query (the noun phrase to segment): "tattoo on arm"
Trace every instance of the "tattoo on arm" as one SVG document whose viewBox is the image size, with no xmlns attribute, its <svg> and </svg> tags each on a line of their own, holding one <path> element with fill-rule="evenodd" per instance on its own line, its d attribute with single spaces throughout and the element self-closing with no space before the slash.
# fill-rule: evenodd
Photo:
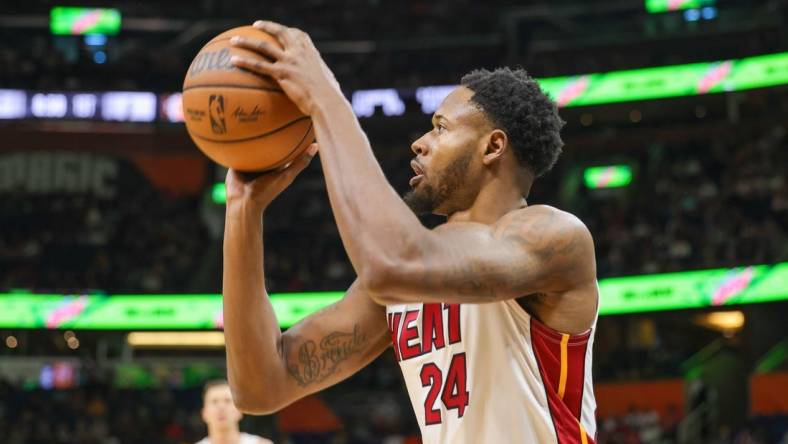
<svg viewBox="0 0 788 444">
<path fill-rule="evenodd" d="M 574 226 L 559 222 L 555 212 L 549 212 L 545 214 L 536 214 L 526 218 L 517 218 L 499 227 L 493 235 L 497 238 L 529 253 L 521 258 L 526 262 L 492 265 L 466 260 L 457 260 L 442 274 L 427 273 L 430 267 L 422 267 L 425 271 L 424 282 L 432 281 L 432 285 L 454 288 L 458 295 L 470 295 L 487 300 L 497 300 L 501 293 L 524 286 L 541 285 L 547 281 L 575 272 L 577 255 L 581 253 L 583 240 Z M 456 258 L 464 258 L 465 253 L 461 244 L 448 246 L 457 250 L 451 255 Z M 550 270 L 550 274 L 541 274 L 545 270 Z"/>
<path fill-rule="evenodd" d="M 351 333 L 336 331 L 325 336 L 317 342 L 313 340 L 298 341 L 298 338 L 282 337 L 282 351 L 288 373 L 303 387 L 323 381 L 338 371 L 341 363 L 363 353 L 367 345 L 367 336 L 360 331 L 360 327 L 357 323 Z"/>
</svg>

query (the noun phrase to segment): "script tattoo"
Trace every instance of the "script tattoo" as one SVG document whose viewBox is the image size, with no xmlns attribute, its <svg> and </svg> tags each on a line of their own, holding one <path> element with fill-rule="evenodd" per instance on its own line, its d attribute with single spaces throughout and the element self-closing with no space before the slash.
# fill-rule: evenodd
<svg viewBox="0 0 788 444">
<path fill-rule="evenodd" d="M 359 326 L 355 325 L 352 333 L 338 332 L 331 333 L 320 340 L 319 344 L 312 340 L 307 340 L 300 344 L 295 351 L 290 348 L 294 346 L 289 338 L 283 345 L 284 356 L 287 363 L 288 372 L 301 386 L 305 386 L 322 381 L 336 372 L 341 363 L 362 352 L 367 341 L 366 336 L 360 331 Z"/>
</svg>

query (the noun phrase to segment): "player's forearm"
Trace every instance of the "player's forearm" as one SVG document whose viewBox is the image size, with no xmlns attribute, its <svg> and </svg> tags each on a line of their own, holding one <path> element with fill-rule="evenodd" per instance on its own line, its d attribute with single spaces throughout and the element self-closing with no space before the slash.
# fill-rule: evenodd
<svg viewBox="0 0 788 444">
<path fill-rule="evenodd" d="M 224 325 L 228 374 L 228 378 L 240 407 L 251 402 L 243 396 L 248 396 L 252 399 L 260 399 L 261 390 L 266 392 L 266 398 L 275 396 L 273 391 L 284 372 L 277 345 L 281 334 L 273 308 L 268 298 L 264 284 L 263 263 L 262 219 L 260 210 L 238 202 L 228 203 L 226 218 L 224 246 L 223 295 Z"/>
<path fill-rule="evenodd" d="M 340 94 L 322 102 L 312 117 L 315 127 L 329 197 L 341 236 L 349 257 L 361 279 L 365 281 L 368 274 L 397 261 L 412 250 L 426 230 L 387 181 L 349 104 Z"/>
</svg>

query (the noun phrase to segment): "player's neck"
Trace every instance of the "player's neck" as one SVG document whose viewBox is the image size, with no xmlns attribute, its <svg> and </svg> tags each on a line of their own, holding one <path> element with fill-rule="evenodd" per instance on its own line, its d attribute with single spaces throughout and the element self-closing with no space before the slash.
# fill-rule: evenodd
<svg viewBox="0 0 788 444">
<path fill-rule="evenodd" d="M 209 430 L 209 436 L 211 444 L 238 444 L 240 441 L 240 437 L 241 435 L 239 429 L 237 428 L 218 429 L 214 428 Z"/>
<path fill-rule="evenodd" d="M 527 205 L 522 188 L 512 181 L 502 180 L 499 178 L 494 178 L 483 186 L 470 207 L 466 210 L 455 212 L 448 217 L 448 222 L 457 222 L 461 221 L 482 223 L 490 225 L 497 221 L 506 214 L 519 208 L 523 208 Z"/>
</svg>

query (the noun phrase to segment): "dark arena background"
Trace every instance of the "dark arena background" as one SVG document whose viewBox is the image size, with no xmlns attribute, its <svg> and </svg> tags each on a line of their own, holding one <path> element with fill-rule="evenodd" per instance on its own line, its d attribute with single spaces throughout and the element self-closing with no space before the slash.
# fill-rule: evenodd
<svg viewBox="0 0 788 444">
<path fill-rule="evenodd" d="M 601 300 L 594 361 L 599 443 L 788 443 L 788 2 L 781 0 L 567 0 L 531 1 L 367 0 L 266 2 L 245 0 L 64 2 L 28 0 L 0 4 L 0 443 L 195 443 L 207 434 L 200 413 L 203 383 L 226 376 L 221 295 L 225 171 L 198 152 L 184 128 L 180 91 L 185 70 L 201 46 L 219 32 L 263 18 L 306 29 L 336 75 L 370 139 L 385 173 L 398 191 L 407 190 L 411 142 L 429 128 L 429 116 L 465 72 L 478 67 L 524 66 L 560 106 L 566 147 L 555 169 L 535 184 L 528 202 L 550 204 L 579 215 L 595 239 Z M 314 162 L 266 212 L 266 282 L 283 329 L 340 297 L 354 278 L 329 206 L 319 162 Z M 389 350 L 373 364 L 337 386 L 269 416 L 246 416 L 240 429 L 282 443 L 420 443 L 419 430 L 393 353 Z"/>
</svg>

